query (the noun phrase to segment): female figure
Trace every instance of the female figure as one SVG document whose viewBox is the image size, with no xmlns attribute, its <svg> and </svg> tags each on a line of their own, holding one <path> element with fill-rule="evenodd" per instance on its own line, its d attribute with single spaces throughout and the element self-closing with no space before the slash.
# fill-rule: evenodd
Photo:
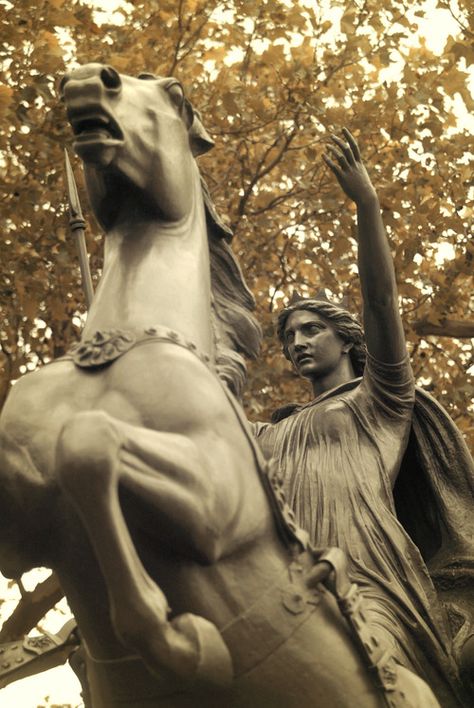
<svg viewBox="0 0 474 708">
<path fill-rule="evenodd" d="M 354 317 L 339 307 L 318 299 L 298 300 L 279 315 L 279 334 L 285 354 L 299 373 L 310 381 L 315 397 L 311 403 L 294 409 L 291 414 L 275 424 L 257 425 L 257 435 L 266 455 L 274 458 L 283 480 L 288 501 L 295 512 L 298 523 L 310 533 L 313 543 L 319 547 L 338 546 L 347 554 L 351 579 L 359 585 L 369 604 L 372 621 L 386 641 L 390 642 L 395 660 L 424 678 L 433 689 L 442 706 L 458 706 L 456 668 L 450 653 L 451 641 L 444 614 L 419 551 L 397 519 L 392 492 L 408 442 L 415 397 L 414 381 L 407 353 L 399 309 L 394 269 L 381 217 L 377 195 L 361 159 L 357 143 L 348 131 L 344 129 L 345 142 L 334 135 L 331 155 L 324 158 L 347 196 L 357 204 L 358 236 L 358 263 L 364 306 L 365 348 L 363 330 Z"/>
</svg>

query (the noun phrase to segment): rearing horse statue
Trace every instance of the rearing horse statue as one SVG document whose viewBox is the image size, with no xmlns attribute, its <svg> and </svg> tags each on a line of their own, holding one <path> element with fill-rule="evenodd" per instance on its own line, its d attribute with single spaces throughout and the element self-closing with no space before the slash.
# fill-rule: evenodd
<svg viewBox="0 0 474 708">
<path fill-rule="evenodd" d="M 315 560 L 286 510 L 278 487 L 255 446 L 238 404 L 222 380 L 238 391 L 244 376 L 242 354 L 255 355 L 261 334 L 251 314 L 252 299 L 202 183 L 194 157 L 213 146 L 177 79 L 120 76 L 112 67 L 89 63 L 64 77 L 61 89 L 75 137 L 75 150 L 83 160 L 91 205 L 106 234 L 103 273 L 79 343 L 65 356 L 22 378 L 13 388 L 2 415 L 0 429 L 0 569 L 12 578 L 37 565 L 47 565 L 56 571 L 79 625 L 87 656 L 87 671 L 94 708 L 220 706 L 254 708 L 422 706 L 437 706 L 424 682 L 407 672 L 398 676 L 398 687 L 389 698 L 374 684 L 332 595 L 320 583 L 312 587 L 306 580 Z"/>
</svg>

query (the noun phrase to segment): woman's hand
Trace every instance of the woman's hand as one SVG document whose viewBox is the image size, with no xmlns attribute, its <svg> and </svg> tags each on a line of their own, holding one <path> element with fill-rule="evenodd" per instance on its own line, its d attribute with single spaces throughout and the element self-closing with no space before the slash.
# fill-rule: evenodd
<svg viewBox="0 0 474 708">
<path fill-rule="evenodd" d="M 328 149 L 334 159 L 332 159 L 327 155 L 323 155 L 323 159 L 334 174 L 346 195 L 358 205 L 362 205 L 372 202 L 377 199 L 376 192 L 371 182 L 366 169 L 361 159 L 360 152 L 356 141 L 347 128 L 343 128 L 343 133 L 347 142 L 345 142 L 334 134 L 330 137 L 336 145 L 327 145 Z"/>
</svg>

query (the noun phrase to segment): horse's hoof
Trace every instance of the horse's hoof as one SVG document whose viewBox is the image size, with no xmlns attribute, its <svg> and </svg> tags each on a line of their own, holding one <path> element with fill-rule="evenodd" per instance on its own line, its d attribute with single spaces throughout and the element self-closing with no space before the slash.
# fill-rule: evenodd
<svg viewBox="0 0 474 708">
<path fill-rule="evenodd" d="M 219 631 L 215 625 L 206 619 L 192 614 L 186 613 L 176 617 L 170 623 L 174 631 L 184 636 L 192 645 L 196 654 L 197 661 L 194 675 L 185 677 L 195 683 L 217 686 L 226 686 L 230 684 L 233 678 L 233 671 L 232 660 L 228 649 Z"/>
</svg>

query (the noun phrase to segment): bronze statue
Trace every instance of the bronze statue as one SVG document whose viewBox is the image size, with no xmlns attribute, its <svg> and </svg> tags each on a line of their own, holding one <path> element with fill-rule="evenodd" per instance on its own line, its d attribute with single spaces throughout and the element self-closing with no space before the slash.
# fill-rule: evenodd
<svg viewBox="0 0 474 708">
<path fill-rule="evenodd" d="M 322 298 L 296 298 L 279 314 L 278 331 L 285 355 L 301 376 L 310 381 L 315 399 L 307 405 L 286 407 L 275 414 L 274 424 L 256 424 L 257 436 L 267 456 L 275 461 L 282 477 L 288 502 L 315 544 L 340 547 L 347 553 L 350 578 L 358 584 L 368 601 L 371 620 L 388 643 L 397 661 L 422 676 L 433 689 L 442 706 L 457 706 L 463 699 L 447 620 L 420 553 L 421 549 L 435 581 L 465 625 L 458 639 L 459 654 L 472 630 L 474 562 L 472 498 L 474 493 L 471 457 L 453 424 L 434 425 L 441 408 L 424 392 L 417 393 L 415 421 L 419 435 L 410 445 L 411 456 L 417 443 L 419 455 L 431 458 L 416 464 L 432 473 L 423 481 L 413 458 L 410 467 L 407 450 L 414 415 L 415 387 L 404 338 L 393 265 L 381 218 L 377 195 L 361 159 L 358 144 L 346 128 L 343 140 L 335 135 L 325 160 L 347 196 L 356 203 L 358 226 L 358 265 L 364 305 L 364 333 L 357 319 L 341 307 Z M 431 429 L 431 438 L 420 432 L 420 425 Z M 397 519 L 396 502 L 405 527 Z M 464 657 L 467 662 L 468 644 L 464 645 Z"/>
<path fill-rule="evenodd" d="M 201 180 L 194 157 L 213 145 L 176 78 L 120 76 L 113 68 L 95 62 L 74 70 L 62 80 L 62 91 L 78 154 L 83 160 L 91 205 L 106 234 L 103 272 L 79 343 L 65 356 L 22 378 L 14 387 L 1 416 L 0 569 L 11 578 L 35 566 L 46 565 L 56 570 L 82 634 L 92 708 L 171 706 L 255 708 L 399 707 L 428 708 L 438 705 L 427 685 L 414 674 L 395 665 L 365 619 L 356 585 L 348 585 L 335 551 L 325 556 L 336 570 L 334 589 L 349 624 L 344 619 L 332 594 L 318 580 L 328 566 L 317 558 L 287 509 L 277 479 L 268 471 L 239 406 L 223 380 L 238 391 L 245 375 L 242 354 L 255 355 L 261 335 L 252 315 L 252 299 Z M 363 657 L 374 663 L 371 676 Z M 359 650 L 347 627 L 352 626 Z"/>
</svg>

